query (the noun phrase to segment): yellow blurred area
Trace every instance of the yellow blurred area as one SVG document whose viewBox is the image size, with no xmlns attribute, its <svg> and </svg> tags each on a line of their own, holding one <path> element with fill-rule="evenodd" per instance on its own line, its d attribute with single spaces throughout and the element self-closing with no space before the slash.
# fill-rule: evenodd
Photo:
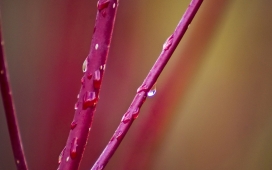
<svg viewBox="0 0 272 170">
<path fill-rule="evenodd" d="M 204 0 L 200 9 L 162 75 L 157 81 L 157 93 L 153 98 L 148 98 L 135 122 L 116 153 L 105 169 L 196 170 L 272 170 L 272 31 L 271 13 L 272 1 L 266 0 L 236 1 L 226 0 Z M 74 112 L 74 105 L 80 85 L 82 64 L 89 51 L 96 11 L 96 1 L 58 1 L 54 0 L 17 1 L 1 0 L 0 4 L 6 49 L 14 98 L 26 154 L 30 169 L 56 169 L 59 155 L 65 144 Z M 164 42 L 174 29 L 190 1 L 168 0 L 170 1 L 120 0 L 114 33 L 99 102 L 85 154 L 80 169 L 90 169 L 112 135 L 133 98 L 137 89 L 160 53 Z M 1 104 L 0 109 L 0 133 L 1 137 L 0 152 L 0 169 L 15 169 L 3 108 Z M 150 138 L 145 137 L 142 131 L 146 131 Z M 127 161 L 135 158 L 131 163 Z"/>
</svg>

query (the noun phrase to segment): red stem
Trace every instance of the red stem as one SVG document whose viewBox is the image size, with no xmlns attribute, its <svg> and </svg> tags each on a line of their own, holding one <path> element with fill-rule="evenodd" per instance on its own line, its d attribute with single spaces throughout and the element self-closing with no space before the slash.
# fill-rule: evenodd
<svg viewBox="0 0 272 170">
<path fill-rule="evenodd" d="M 4 42 L 2 36 L 2 26 L 0 22 L 0 39 L 1 43 L 0 52 L 0 81 L 1 91 L 6 117 L 9 133 L 13 152 L 16 165 L 18 170 L 28 170 L 27 165 L 24 154 L 22 142 L 21 140 L 19 127 L 17 122 L 17 118 L 16 114 L 15 107 L 12 97 L 12 93 L 11 88 L 9 81 L 9 77 L 8 73 L 7 64 L 5 59 L 4 46 Z"/>
<path fill-rule="evenodd" d="M 167 39 L 163 46 L 163 50 L 155 63 L 148 74 L 141 86 L 138 88 L 137 93 L 132 102 L 128 110 L 124 115 L 120 123 L 111 139 L 98 159 L 93 166 L 91 170 L 99 170 L 104 168 L 120 144 L 133 122 L 137 117 L 139 113 L 139 110 L 144 102 L 148 91 L 150 90 L 157 80 L 163 69 L 167 63 L 187 29 L 203 1 L 204 0 L 192 0 L 190 4 L 175 30 L 173 34 Z"/>
<path fill-rule="evenodd" d="M 78 101 L 75 105 L 75 109 L 76 109 L 73 121 L 71 124 L 69 136 L 67 140 L 66 145 L 60 155 L 59 160 L 59 169 L 64 170 L 75 170 L 79 168 L 80 163 L 87 141 L 94 113 L 96 109 L 96 105 L 98 101 L 100 88 L 105 68 L 105 64 L 107 59 L 116 15 L 118 3 L 118 0 L 99 0 L 97 4 L 97 8 L 98 10 L 96 18 L 94 32 L 91 44 L 90 51 L 83 65 L 83 71 L 85 73 L 81 80 L 82 86 L 80 91 L 78 95 Z"/>
</svg>

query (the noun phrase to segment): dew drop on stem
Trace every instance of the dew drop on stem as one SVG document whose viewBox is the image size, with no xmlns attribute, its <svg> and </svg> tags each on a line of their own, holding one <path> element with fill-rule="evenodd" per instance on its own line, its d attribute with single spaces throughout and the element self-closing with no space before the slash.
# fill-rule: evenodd
<svg viewBox="0 0 272 170">
<path fill-rule="evenodd" d="M 101 75 L 100 70 L 98 70 L 94 72 L 93 84 L 95 89 L 99 89 L 101 84 Z"/>
<path fill-rule="evenodd" d="M 87 75 L 88 80 L 89 79 L 90 80 L 91 79 L 93 75 L 90 73 Z"/>
<path fill-rule="evenodd" d="M 87 65 L 88 63 L 87 58 L 86 58 L 83 63 L 82 69 L 84 74 L 87 70 Z"/>
<path fill-rule="evenodd" d="M 95 92 L 91 92 L 87 91 L 87 93 L 86 91 L 83 97 L 83 108 L 84 110 L 88 108 L 88 107 L 92 107 L 96 105 L 97 99 L 96 93 Z"/>
<path fill-rule="evenodd" d="M 132 113 L 131 115 L 130 111 L 127 111 L 122 118 L 121 121 L 122 122 L 125 124 L 131 121 L 132 117 Z"/>
<path fill-rule="evenodd" d="M 73 130 L 77 125 L 78 124 L 74 121 L 73 121 L 70 126 L 71 130 Z"/>
<path fill-rule="evenodd" d="M 151 88 L 147 94 L 148 97 L 151 97 L 155 95 L 156 93 L 156 84 L 154 84 L 152 88 Z"/>
<path fill-rule="evenodd" d="M 109 0 L 99 0 L 97 4 L 97 8 L 100 12 L 101 11 L 106 8 L 107 8 L 110 2 Z"/>
<path fill-rule="evenodd" d="M 137 108 L 133 111 L 132 116 L 132 118 L 135 119 L 138 117 L 139 113 L 139 108 Z"/>
<path fill-rule="evenodd" d="M 61 152 L 58 158 L 58 163 L 60 164 L 62 160 L 66 147 L 64 147 L 64 148 Z"/>
<path fill-rule="evenodd" d="M 175 36 L 171 35 L 166 41 L 163 45 L 163 51 L 164 51 L 168 50 L 171 46 L 173 42 L 173 37 Z"/>
<path fill-rule="evenodd" d="M 70 151 L 70 157 L 73 159 L 75 159 L 77 155 L 77 146 L 78 146 L 77 142 L 78 138 L 74 138 L 72 141 Z"/>
</svg>

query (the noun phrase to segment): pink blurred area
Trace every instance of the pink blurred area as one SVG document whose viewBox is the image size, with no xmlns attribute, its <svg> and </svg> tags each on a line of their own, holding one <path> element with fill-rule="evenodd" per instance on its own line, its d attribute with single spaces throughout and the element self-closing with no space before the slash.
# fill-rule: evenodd
<svg viewBox="0 0 272 170">
<path fill-rule="evenodd" d="M 242 1 L 206 0 L 202 5 L 186 34 L 162 75 L 157 82 L 157 94 L 146 101 L 137 119 L 114 156 L 105 169 L 153 169 L 190 170 L 194 169 L 221 170 L 227 169 L 238 170 L 272 169 L 272 49 L 271 1 L 263 0 Z M 49 170 L 57 168 L 59 155 L 65 144 L 73 117 L 76 97 L 81 85 L 82 65 L 89 51 L 96 10 L 96 1 L 65 1 L 41 0 L 19 1 L 0 0 L 0 5 L 3 24 L 6 52 L 16 108 L 29 169 Z M 169 0 L 171 1 L 120 0 L 111 47 L 98 105 L 88 143 L 80 169 L 90 169 L 111 137 L 144 78 L 160 53 L 164 42 L 174 29 L 190 1 Z M 0 105 L 0 134 L 1 138 L 0 151 L 0 170 L 11 170 L 15 167 L 2 105 Z"/>
</svg>

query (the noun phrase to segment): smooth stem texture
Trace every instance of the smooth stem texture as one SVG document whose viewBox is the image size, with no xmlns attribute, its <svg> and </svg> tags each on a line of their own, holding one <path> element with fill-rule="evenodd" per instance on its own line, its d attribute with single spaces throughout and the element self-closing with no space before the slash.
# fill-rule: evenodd
<svg viewBox="0 0 272 170">
<path fill-rule="evenodd" d="M 104 168 L 120 144 L 133 122 L 137 117 L 139 113 L 139 110 L 144 102 L 146 98 L 147 93 L 152 87 L 154 85 L 165 66 L 172 55 L 178 44 L 185 33 L 192 20 L 199 8 L 203 1 L 204 0 L 192 0 L 190 4 L 179 23 L 174 32 L 166 41 L 163 46 L 163 50 L 162 52 L 153 66 L 141 86 L 138 88 L 137 93 L 132 102 L 128 110 L 124 115 L 121 121 L 114 134 L 110 140 L 108 144 L 98 159 L 95 163 L 91 170 L 99 170 Z"/>
<path fill-rule="evenodd" d="M 96 18 L 94 31 L 91 44 L 90 51 L 83 65 L 83 72 L 85 73 L 81 80 L 82 85 L 80 91 L 78 95 L 78 100 L 75 106 L 75 113 L 73 121 L 70 127 L 70 133 L 65 146 L 59 157 L 59 162 L 60 164 L 58 169 L 65 170 L 75 170 L 79 168 L 80 163 L 87 141 L 94 113 L 96 109 L 96 106 L 99 96 L 100 87 L 104 72 L 105 68 L 105 65 L 109 50 L 112 34 L 117 10 L 118 4 L 118 0 L 99 0 L 97 4 L 97 8 L 98 10 Z"/>
<path fill-rule="evenodd" d="M 22 142 L 20 135 L 19 127 L 17 122 L 17 118 L 16 114 L 15 107 L 12 97 L 12 93 L 11 88 L 9 81 L 9 77 L 8 73 L 7 64 L 5 58 L 4 47 L 4 43 L 2 35 L 2 29 L 1 20 L 0 23 L 0 39 L 1 43 L 0 52 L 0 82 L 2 98 L 8 127 L 11 143 L 15 161 L 18 170 L 28 170 L 27 165 L 24 154 Z"/>
</svg>

